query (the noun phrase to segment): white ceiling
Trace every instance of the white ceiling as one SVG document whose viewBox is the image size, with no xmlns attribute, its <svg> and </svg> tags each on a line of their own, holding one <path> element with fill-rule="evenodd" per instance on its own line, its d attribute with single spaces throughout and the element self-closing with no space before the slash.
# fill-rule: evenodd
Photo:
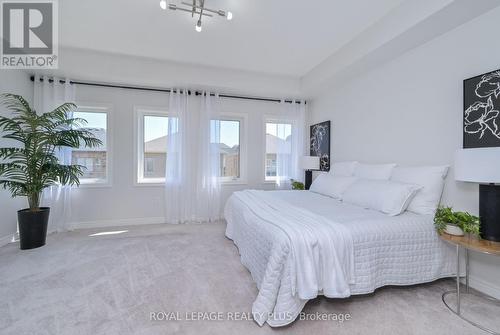
<svg viewBox="0 0 500 335">
<path fill-rule="evenodd" d="M 60 0 L 60 44 L 65 47 L 79 48 L 188 63 L 233 69 L 294 76 L 303 76 L 313 68 L 401 3 L 404 0 L 312 0 L 308 1 L 262 0 L 205 0 L 208 8 L 231 10 L 235 18 L 230 22 L 220 17 L 203 18 L 203 32 L 197 33 L 194 29 L 196 20 L 187 13 L 160 9 L 158 0 Z M 170 1 L 179 4 L 181 0 Z"/>
</svg>

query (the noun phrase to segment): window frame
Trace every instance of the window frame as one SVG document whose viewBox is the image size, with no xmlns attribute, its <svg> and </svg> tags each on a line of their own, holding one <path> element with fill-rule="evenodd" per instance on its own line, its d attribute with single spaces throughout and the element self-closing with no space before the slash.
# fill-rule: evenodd
<svg viewBox="0 0 500 335">
<path fill-rule="evenodd" d="M 166 107 L 143 106 L 134 106 L 134 138 L 135 142 L 134 149 L 134 186 L 142 187 L 155 186 L 165 186 L 165 178 L 140 178 L 143 174 L 144 163 L 143 140 L 144 142 L 144 116 L 159 116 L 168 117 L 168 111 Z M 243 113 L 221 112 L 217 119 L 223 121 L 240 121 L 240 177 L 235 179 L 226 177 L 220 177 L 221 186 L 230 185 L 243 185 L 247 184 L 247 133 L 248 115 Z"/>
<path fill-rule="evenodd" d="M 112 167 L 113 163 L 113 139 L 111 126 L 112 122 L 113 108 L 112 104 L 87 102 L 76 102 L 77 108 L 74 112 L 91 113 L 106 113 L 106 178 L 102 180 L 97 180 L 93 178 L 80 178 L 80 188 L 91 188 L 112 187 L 112 183 L 113 177 L 112 173 L 113 169 Z M 74 161 L 72 164 L 76 164 Z"/>
<path fill-rule="evenodd" d="M 267 132 L 267 123 L 286 124 L 291 124 L 291 136 L 294 132 L 294 128 L 297 124 L 296 120 L 290 118 L 290 119 L 275 116 L 271 115 L 265 115 L 263 119 L 262 127 L 263 131 L 263 168 L 261 174 L 263 177 L 263 184 L 275 184 L 278 177 L 267 177 L 266 174 L 267 150 L 267 140 L 266 136 Z"/>
<path fill-rule="evenodd" d="M 164 117 L 168 117 L 168 110 L 164 107 L 142 106 L 134 106 L 134 139 L 135 143 L 134 148 L 134 186 L 165 186 L 165 177 L 161 178 L 144 178 L 144 166 L 145 162 L 144 151 L 144 116 Z"/>
<path fill-rule="evenodd" d="M 219 177 L 222 186 L 227 185 L 243 185 L 247 184 L 247 125 L 248 115 L 241 113 L 225 112 L 221 112 L 217 120 L 224 121 L 236 121 L 240 122 L 239 131 L 239 149 L 240 153 L 239 162 L 240 174 L 239 178 L 223 177 Z"/>
</svg>

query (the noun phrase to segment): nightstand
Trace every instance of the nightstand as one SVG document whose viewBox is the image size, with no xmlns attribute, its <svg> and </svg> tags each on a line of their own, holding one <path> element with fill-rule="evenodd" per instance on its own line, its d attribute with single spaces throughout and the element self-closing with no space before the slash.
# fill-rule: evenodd
<svg viewBox="0 0 500 335">
<path fill-rule="evenodd" d="M 461 312 L 461 294 L 464 294 L 461 290 L 460 285 L 460 248 L 465 249 L 465 294 L 472 294 L 482 298 L 490 300 L 499 304 L 500 301 L 491 297 L 474 294 L 469 289 L 469 250 L 489 255 L 500 256 L 500 243 L 466 236 L 455 236 L 444 233 L 439 235 L 442 240 L 455 246 L 456 248 L 457 263 L 456 290 L 444 292 L 442 296 L 442 301 L 451 311 L 464 320 L 477 327 L 491 334 L 500 335 L 500 331 L 494 331 L 464 317 Z M 454 310 L 446 301 L 446 297 L 451 294 L 456 294 L 457 302 L 457 306 Z"/>
</svg>

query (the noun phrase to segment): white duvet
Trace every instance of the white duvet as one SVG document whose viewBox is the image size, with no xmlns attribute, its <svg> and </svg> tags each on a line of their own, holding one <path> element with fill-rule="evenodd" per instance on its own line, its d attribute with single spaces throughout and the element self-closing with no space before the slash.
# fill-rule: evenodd
<svg viewBox="0 0 500 335">
<path fill-rule="evenodd" d="M 238 246 L 242 262 L 250 271 L 260 291 L 252 307 L 253 317 L 259 325 L 283 326 L 295 320 L 307 301 L 321 294 L 333 298 L 372 292 L 377 288 L 386 285 L 408 285 L 431 281 L 439 278 L 453 275 L 453 250 L 439 240 L 432 224 L 432 217 L 406 213 L 396 217 L 390 217 L 378 212 L 342 203 L 331 198 L 307 191 L 262 191 L 249 190 L 234 193 L 226 203 L 225 216 L 227 223 L 226 235 Z"/>
</svg>

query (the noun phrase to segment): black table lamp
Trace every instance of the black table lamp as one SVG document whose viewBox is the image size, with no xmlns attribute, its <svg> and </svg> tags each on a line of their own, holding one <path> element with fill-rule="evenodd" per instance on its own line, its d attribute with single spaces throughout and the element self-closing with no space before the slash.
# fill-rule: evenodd
<svg viewBox="0 0 500 335">
<path fill-rule="evenodd" d="M 482 238 L 487 240 L 500 242 L 500 184 L 500 148 L 476 148 L 474 149 L 465 149 L 457 151 L 455 157 L 455 179 L 461 181 L 479 183 L 479 215 L 481 222 L 480 230 Z"/>
<path fill-rule="evenodd" d="M 320 161 L 318 156 L 303 156 L 301 159 L 301 166 L 305 171 L 305 181 L 304 185 L 306 190 L 310 190 L 309 189 L 312 183 L 312 171 L 317 170 L 319 170 Z"/>
</svg>

